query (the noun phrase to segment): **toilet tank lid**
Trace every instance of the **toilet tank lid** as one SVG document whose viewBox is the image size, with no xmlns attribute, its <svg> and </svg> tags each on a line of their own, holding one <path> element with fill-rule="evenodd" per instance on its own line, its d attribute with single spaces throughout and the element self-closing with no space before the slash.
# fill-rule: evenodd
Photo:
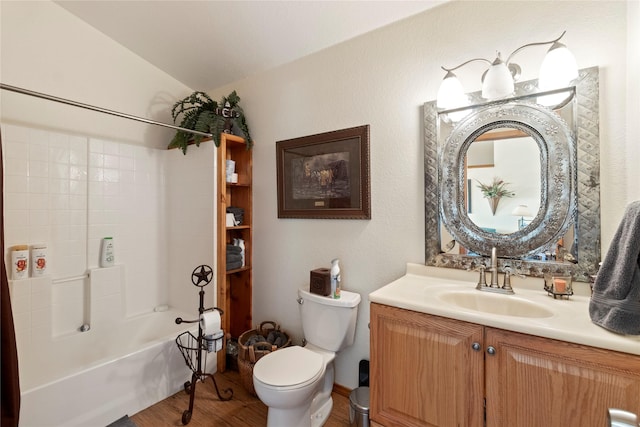
<svg viewBox="0 0 640 427">
<path fill-rule="evenodd" d="M 329 296 L 324 296 L 312 293 L 304 289 L 299 289 L 299 296 L 305 299 L 311 300 L 320 304 L 345 307 L 349 308 L 355 307 L 360 303 L 361 299 L 360 294 L 353 292 L 342 290 L 340 293 L 340 299 L 334 299 Z"/>
</svg>

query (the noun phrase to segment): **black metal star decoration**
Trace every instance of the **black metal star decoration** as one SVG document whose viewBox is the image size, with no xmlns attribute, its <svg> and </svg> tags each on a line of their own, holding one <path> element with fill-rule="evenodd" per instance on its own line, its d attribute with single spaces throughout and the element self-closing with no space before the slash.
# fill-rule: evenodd
<svg viewBox="0 0 640 427">
<path fill-rule="evenodd" d="M 213 271 L 211 267 L 207 265 L 202 265 L 195 268 L 192 273 L 192 283 L 196 286 L 203 287 L 209 284 L 213 277 Z M 201 285 L 202 281 L 205 283 Z"/>
</svg>

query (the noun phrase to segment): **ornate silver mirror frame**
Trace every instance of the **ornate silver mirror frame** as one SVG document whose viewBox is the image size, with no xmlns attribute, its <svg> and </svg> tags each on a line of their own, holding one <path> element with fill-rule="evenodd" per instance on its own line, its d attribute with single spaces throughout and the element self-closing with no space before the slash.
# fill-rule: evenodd
<svg viewBox="0 0 640 427">
<path fill-rule="evenodd" d="M 439 117 L 443 112 L 436 109 L 435 100 L 424 104 L 425 227 L 425 264 L 433 266 L 466 269 L 471 269 L 484 260 L 476 255 L 447 254 L 442 251 L 441 228 L 443 220 L 452 236 L 467 248 L 480 254 L 488 254 L 494 246 L 498 248 L 499 257 L 509 257 L 499 261 L 501 266 L 508 264 L 525 274 L 540 277 L 547 273 L 572 276 L 579 281 L 588 281 L 590 275 L 595 274 L 600 257 L 600 232 L 598 67 L 581 70 L 574 86 L 564 89 L 575 93 L 574 129 L 570 129 L 557 114 L 534 103 L 538 93 L 536 79 L 516 84 L 516 92 L 512 98 L 488 103 L 482 101 L 479 91 L 470 95 L 474 104 L 469 115 L 456 125 L 444 144 L 440 134 Z M 470 220 L 464 208 L 464 157 L 469 144 L 479 135 L 489 130 L 505 126 L 521 130 L 533 138 L 540 149 L 541 173 L 541 208 L 531 224 L 512 234 L 498 234 L 485 231 Z M 573 253 L 577 262 L 538 261 L 527 256 L 546 244 L 559 238 L 573 224 L 575 240 Z"/>
<path fill-rule="evenodd" d="M 444 143 L 440 155 L 439 181 L 440 185 L 440 210 L 441 220 L 456 241 L 469 250 L 478 254 L 489 256 L 493 247 L 498 248 L 501 256 L 510 258 L 532 254 L 539 248 L 559 240 L 565 233 L 573 221 L 575 210 L 575 176 L 576 162 L 574 137 L 564 120 L 551 110 L 537 105 L 517 102 L 510 102 L 505 104 L 490 105 L 479 109 L 458 124 Z M 465 183 L 466 179 L 464 158 L 468 149 L 478 136 L 488 131 L 505 127 L 520 130 L 534 139 L 540 151 L 541 181 L 541 211 L 530 224 L 514 233 L 504 234 L 487 231 L 474 223 L 466 213 Z"/>
</svg>

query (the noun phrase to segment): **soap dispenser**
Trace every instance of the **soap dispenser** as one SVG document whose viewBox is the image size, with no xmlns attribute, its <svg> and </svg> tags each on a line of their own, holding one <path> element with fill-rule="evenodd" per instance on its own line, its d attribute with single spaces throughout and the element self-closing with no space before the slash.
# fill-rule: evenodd
<svg viewBox="0 0 640 427">
<path fill-rule="evenodd" d="M 340 272 L 339 259 L 336 258 L 331 261 L 330 277 L 331 283 L 331 297 L 335 299 L 340 299 L 340 280 L 341 282 Z"/>
</svg>

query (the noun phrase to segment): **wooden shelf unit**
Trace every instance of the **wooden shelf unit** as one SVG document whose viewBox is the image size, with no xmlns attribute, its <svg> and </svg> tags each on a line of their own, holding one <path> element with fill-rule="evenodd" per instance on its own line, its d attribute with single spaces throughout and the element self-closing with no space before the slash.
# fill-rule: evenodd
<svg viewBox="0 0 640 427">
<path fill-rule="evenodd" d="M 217 244 L 217 305 L 225 312 L 222 316 L 222 327 L 228 337 L 237 339 L 242 333 L 252 328 L 252 151 L 248 149 L 244 139 L 234 135 L 222 133 L 220 139 L 220 143 L 217 161 L 217 229 L 218 233 Z M 234 238 L 240 238 L 244 240 L 245 248 L 245 265 L 238 269 L 226 271 L 226 244 L 232 244 Z M 227 207 L 239 207 L 244 209 L 244 215 L 242 224 L 231 227 L 226 227 L 226 213 Z M 238 183 L 232 183 L 226 182 L 226 162 L 229 158 L 235 162 L 235 171 L 238 175 Z M 223 351 L 218 352 L 218 371 L 222 372 L 226 371 L 226 339 Z"/>
</svg>

